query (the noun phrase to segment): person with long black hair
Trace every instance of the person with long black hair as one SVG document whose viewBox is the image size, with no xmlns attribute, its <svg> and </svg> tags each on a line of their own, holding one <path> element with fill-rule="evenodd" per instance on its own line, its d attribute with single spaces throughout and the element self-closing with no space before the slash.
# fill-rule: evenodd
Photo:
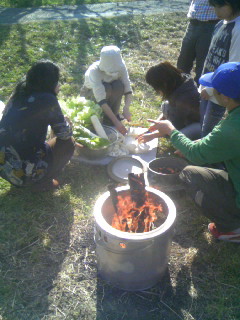
<svg viewBox="0 0 240 320">
<path fill-rule="evenodd" d="M 74 142 L 71 127 L 64 117 L 57 99 L 57 94 L 59 90 L 59 70 L 58 66 L 51 62 L 46 60 L 35 63 L 27 73 L 25 79 L 17 85 L 4 110 L 2 118 L 0 122 L 0 176 L 15 186 L 31 186 L 31 189 L 36 191 L 47 190 L 59 186 L 58 176 L 62 169 L 67 164 L 74 152 Z M 56 136 L 47 142 L 47 131 L 49 124 Z"/>
<path fill-rule="evenodd" d="M 184 133 L 188 137 L 193 140 L 200 138 L 201 131 L 200 122 L 199 106 L 200 98 L 196 84 L 193 80 L 190 75 L 184 73 L 169 62 L 166 61 L 150 67 L 146 74 L 146 81 L 156 92 L 162 98 L 163 102 L 161 105 L 161 113 L 158 120 L 166 119 L 171 121 L 177 129 Z M 158 137 L 158 132 L 144 135 L 144 137 L 141 137 L 142 142 L 146 142 Z"/>
</svg>

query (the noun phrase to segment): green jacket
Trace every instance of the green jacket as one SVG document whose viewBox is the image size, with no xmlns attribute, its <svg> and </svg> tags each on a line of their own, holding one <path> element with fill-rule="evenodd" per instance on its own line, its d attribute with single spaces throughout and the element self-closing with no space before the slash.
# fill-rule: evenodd
<svg viewBox="0 0 240 320">
<path fill-rule="evenodd" d="M 228 172 L 229 176 L 233 183 L 236 193 L 236 202 L 238 207 L 240 208 L 240 106 L 230 111 L 226 118 L 220 121 L 218 125 L 214 128 L 212 132 L 198 142 L 191 141 L 191 140 L 177 130 L 173 131 L 170 138 L 175 148 L 179 149 L 187 159 L 197 165 L 202 165 L 210 163 L 224 162 Z"/>
</svg>

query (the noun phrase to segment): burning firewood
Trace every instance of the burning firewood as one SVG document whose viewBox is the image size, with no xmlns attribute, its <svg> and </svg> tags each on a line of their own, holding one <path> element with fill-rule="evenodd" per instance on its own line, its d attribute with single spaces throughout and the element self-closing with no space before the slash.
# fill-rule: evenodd
<svg viewBox="0 0 240 320">
<path fill-rule="evenodd" d="M 118 195 L 116 190 L 115 189 L 116 185 L 114 184 L 109 184 L 108 186 L 108 190 L 110 193 L 110 197 L 112 201 L 113 206 L 116 213 L 118 212 L 118 206 L 117 208 L 118 200 Z"/>
<path fill-rule="evenodd" d="M 144 204 L 146 196 L 145 184 L 144 175 L 143 173 L 139 174 L 130 173 L 129 175 L 128 173 L 128 180 L 130 188 L 131 198 L 132 196 L 132 201 L 135 202 L 137 207 L 141 207 Z"/>
</svg>

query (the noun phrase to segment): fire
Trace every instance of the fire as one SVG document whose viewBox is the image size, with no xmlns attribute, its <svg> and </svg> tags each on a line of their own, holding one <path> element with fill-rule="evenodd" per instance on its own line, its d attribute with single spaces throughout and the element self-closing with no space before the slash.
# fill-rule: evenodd
<svg viewBox="0 0 240 320">
<path fill-rule="evenodd" d="M 116 203 L 117 212 L 114 213 L 112 221 L 112 227 L 124 232 L 136 233 L 145 232 L 149 232 L 155 228 L 154 223 L 162 217 L 165 221 L 166 215 L 163 207 L 161 203 L 156 203 L 153 198 L 149 196 L 148 192 L 146 192 L 146 197 L 145 201 L 143 205 L 139 207 L 136 206 L 136 202 L 132 201 L 131 195 L 117 195 L 117 205 Z"/>
</svg>

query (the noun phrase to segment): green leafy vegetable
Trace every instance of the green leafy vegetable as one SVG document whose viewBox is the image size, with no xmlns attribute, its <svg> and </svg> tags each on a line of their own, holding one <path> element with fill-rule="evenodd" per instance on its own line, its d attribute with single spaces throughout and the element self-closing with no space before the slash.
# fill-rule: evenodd
<svg viewBox="0 0 240 320">
<path fill-rule="evenodd" d="M 77 124 L 78 123 L 86 127 L 91 129 L 92 127 L 91 117 L 92 115 L 96 115 L 100 120 L 102 117 L 102 110 L 100 106 L 93 101 L 85 99 L 85 97 L 76 96 L 78 97 L 73 97 L 69 99 L 65 102 L 64 101 L 60 101 L 61 107 L 63 111 L 69 118 L 73 123 L 73 124 Z"/>
<path fill-rule="evenodd" d="M 93 133 L 88 129 L 84 127 L 80 124 L 78 124 L 74 126 L 73 134 L 77 142 L 78 142 L 86 146 L 91 149 L 98 149 L 109 145 L 109 140 L 102 138 L 98 136 Z"/>
<path fill-rule="evenodd" d="M 102 110 L 100 106 L 94 102 L 86 99 L 84 97 L 76 96 L 78 97 L 73 97 L 65 102 L 66 101 L 59 101 L 64 114 L 71 120 L 73 127 L 73 135 L 76 141 L 86 146 L 91 149 L 98 149 L 109 145 L 109 140 L 101 138 L 89 130 L 93 128 L 91 120 L 91 115 L 97 115 L 100 120 L 102 116 Z"/>
</svg>

